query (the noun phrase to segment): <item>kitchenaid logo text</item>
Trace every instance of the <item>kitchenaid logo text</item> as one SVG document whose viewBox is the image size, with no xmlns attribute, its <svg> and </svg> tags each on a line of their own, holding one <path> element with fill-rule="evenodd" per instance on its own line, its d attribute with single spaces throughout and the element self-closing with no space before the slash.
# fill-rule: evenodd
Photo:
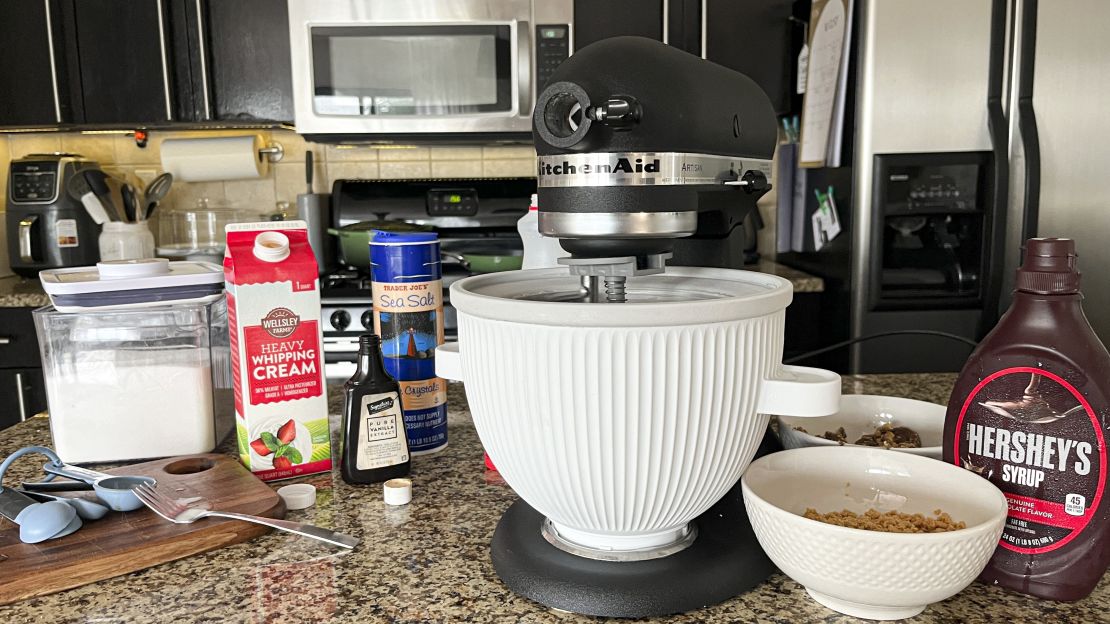
<svg viewBox="0 0 1110 624">
<path fill-rule="evenodd" d="M 293 334 L 300 321 L 300 317 L 287 308 L 275 308 L 268 313 L 260 322 L 261 327 L 268 333 L 275 338 L 285 338 Z"/>
<path fill-rule="evenodd" d="M 584 174 L 645 173 L 660 173 L 660 159 L 654 159 L 647 163 L 638 158 L 633 160 L 621 157 L 612 163 L 586 163 L 579 165 L 572 164 L 565 160 L 560 164 L 553 164 L 540 162 L 538 172 L 540 176 L 551 176 Z"/>
<path fill-rule="evenodd" d="M 1002 465 L 1002 481 L 1037 487 L 1045 480 L 1045 473 L 1038 468 L 1061 471 L 1070 470 L 1079 475 L 1090 474 L 1093 448 L 1089 442 L 991 427 L 973 423 L 966 426 L 967 453 L 1010 463 Z M 1019 466 L 1009 464 L 1025 464 Z"/>
</svg>

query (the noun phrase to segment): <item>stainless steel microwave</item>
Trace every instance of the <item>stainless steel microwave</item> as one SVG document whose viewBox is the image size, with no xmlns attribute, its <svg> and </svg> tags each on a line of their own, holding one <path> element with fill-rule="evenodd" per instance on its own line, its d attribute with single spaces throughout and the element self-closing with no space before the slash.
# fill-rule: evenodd
<svg viewBox="0 0 1110 624">
<path fill-rule="evenodd" d="M 573 0 L 288 0 L 289 26 L 296 127 L 299 133 L 324 141 L 412 141 L 455 138 L 466 140 L 530 140 L 531 115 L 537 93 L 556 66 L 573 51 Z"/>
</svg>

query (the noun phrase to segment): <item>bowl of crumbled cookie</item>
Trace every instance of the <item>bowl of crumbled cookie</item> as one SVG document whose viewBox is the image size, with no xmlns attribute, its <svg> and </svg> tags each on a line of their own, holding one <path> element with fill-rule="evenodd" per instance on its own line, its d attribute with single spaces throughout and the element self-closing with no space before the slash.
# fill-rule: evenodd
<svg viewBox="0 0 1110 624">
<path fill-rule="evenodd" d="M 751 463 L 740 482 L 750 524 L 762 548 L 782 572 L 803 586 L 815 601 L 835 611 L 857 617 L 880 620 L 908 619 L 928 606 L 957 594 L 981 573 L 998 545 L 1007 513 L 1007 498 L 989 481 L 962 467 L 914 455 L 858 446 L 801 448 L 769 454 Z"/>
<path fill-rule="evenodd" d="M 871 395 L 842 395 L 839 410 L 836 414 L 822 417 L 798 418 L 778 416 L 776 425 L 779 438 L 786 449 L 820 446 L 868 446 L 895 450 L 941 460 L 942 442 L 946 406 L 902 397 Z"/>
</svg>

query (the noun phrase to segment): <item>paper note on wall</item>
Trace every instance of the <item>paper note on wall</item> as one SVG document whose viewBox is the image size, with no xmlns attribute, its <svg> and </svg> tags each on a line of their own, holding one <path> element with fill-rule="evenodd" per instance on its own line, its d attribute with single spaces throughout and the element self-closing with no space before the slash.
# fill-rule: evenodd
<svg viewBox="0 0 1110 624">
<path fill-rule="evenodd" d="M 814 0 L 812 15 L 817 16 L 811 23 L 806 91 L 803 104 L 800 157 L 800 165 L 804 167 L 820 167 L 825 165 L 831 126 L 838 88 L 848 17 L 844 0 Z"/>
</svg>

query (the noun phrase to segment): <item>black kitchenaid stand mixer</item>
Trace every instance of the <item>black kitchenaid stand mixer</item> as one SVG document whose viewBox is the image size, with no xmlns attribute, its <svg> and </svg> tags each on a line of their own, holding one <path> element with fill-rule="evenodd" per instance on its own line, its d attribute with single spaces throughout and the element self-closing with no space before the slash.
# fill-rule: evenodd
<svg viewBox="0 0 1110 624">
<path fill-rule="evenodd" d="M 627 278 L 662 273 L 677 239 L 697 234 L 710 236 L 741 221 L 770 188 L 771 160 L 777 139 L 774 110 L 763 91 L 747 77 L 656 41 L 635 37 L 616 37 L 587 46 L 562 63 L 538 98 L 533 117 L 533 131 L 538 157 L 539 227 L 542 234 L 559 238 L 571 257 L 559 261 L 582 280 L 581 300 L 607 306 L 625 304 Z M 718 603 L 762 583 L 774 569 L 750 530 L 738 482 L 725 496 L 691 523 L 683 539 L 645 553 L 606 552 L 579 547 L 559 536 L 542 515 L 521 499 L 502 516 L 492 542 L 492 560 L 499 577 L 516 593 L 556 609 L 598 616 L 641 617 L 679 613 Z M 776 441 L 766 438 L 758 454 L 765 454 Z"/>
</svg>

